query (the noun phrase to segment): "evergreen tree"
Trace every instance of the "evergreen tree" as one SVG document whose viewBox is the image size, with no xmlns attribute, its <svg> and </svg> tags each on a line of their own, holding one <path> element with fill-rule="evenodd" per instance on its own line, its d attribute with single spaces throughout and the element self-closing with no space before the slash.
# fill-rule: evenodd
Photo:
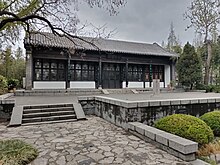
<svg viewBox="0 0 220 165">
<path fill-rule="evenodd" d="M 12 54 L 11 47 L 7 47 L 9 48 L 6 48 L 6 50 L 3 54 L 3 63 L 4 69 L 3 67 L 4 71 L 3 70 L 4 74 L 4 75 L 7 79 L 11 77 L 12 73 L 12 63 L 13 59 Z"/>
<path fill-rule="evenodd" d="M 196 32 L 203 35 L 204 37 L 204 43 L 207 48 L 207 53 L 205 61 L 205 71 L 204 82 L 207 86 L 210 82 L 210 76 L 212 56 L 212 46 L 211 48 L 212 43 L 211 40 L 216 40 L 216 35 L 211 35 L 216 33 L 217 26 L 220 22 L 219 8 L 220 4 L 219 5 L 219 0 L 193 0 L 189 7 L 188 8 L 187 12 L 184 14 L 185 18 L 189 20 L 191 24 L 186 28 L 189 28 L 194 27 Z M 215 38 L 210 38 L 210 37 L 214 37 Z"/>
<path fill-rule="evenodd" d="M 177 65 L 177 71 L 179 80 L 180 81 L 178 82 L 187 87 L 191 87 L 189 88 L 192 89 L 194 85 L 200 83 L 202 79 L 202 68 L 201 59 L 197 54 L 195 51 L 195 48 L 187 42 L 187 43 L 184 47 L 183 52 L 178 60 Z"/>
<path fill-rule="evenodd" d="M 25 59 L 23 55 L 22 49 L 19 47 L 16 51 L 14 56 L 15 56 L 14 60 L 13 61 L 13 65 L 12 70 L 13 68 L 13 73 L 12 77 L 13 79 L 17 79 L 19 80 L 19 84 L 17 85 L 22 86 L 23 77 L 25 77 Z"/>
<path fill-rule="evenodd" d="M 25 77 L 25 60 L 23 55 L 22 50 L 23 49 L 19 48 L 14 52 L 12 52 L 10 47 L 8 47 L 7 49 L 0 54 L 0 75 L 1 75 L 7 78 L 7 80 L 14 79 L 20 80 L 19 81 L 19 87 L 23 86 L 22 85 L 22 78 Z"/>
</svg>

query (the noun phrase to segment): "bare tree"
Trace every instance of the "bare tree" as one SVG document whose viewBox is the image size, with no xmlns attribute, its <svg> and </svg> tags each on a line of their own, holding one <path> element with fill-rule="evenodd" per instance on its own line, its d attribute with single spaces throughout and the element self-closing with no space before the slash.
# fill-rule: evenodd
<svg viewBox="0 0 220 165">
<path fill-rule="evenodd" d="M 188 9 L 188 11 L 184 14 L 185 18 L 190 20 L 191 24 L 186 28 L 189 28 L 194 27 L 196 32 L 203 35 L 204 37 L 204 44 L 206 44 L 207 48 L 207 55 L 205 65 L 205 72 L 204 83 L 207 84 L 209 83 L 211 59 L 212 59 L 212 52 L 210 39 L 211 35 L 210 34 L 217 29 L 217 24 L 219 23 L 219 19 L 220 19 L 218 10 L 219 4 L 219 0 L 193 0 L 193 1 Z"/>
<path fill-rule="evenodd" d="M 173 51 L 173 47 L 178 45 L 177 39 L 175 34 L 173 22 L 171 22 L 170 27 L 170 32 L 168 38 L 167 48 L 169 51 Z"/>
<path fill-rule="evenodd" d="M 3 43 L 3 41 L 16 41 L 20 35 L 22 28 L 28 33 L 32 31 L 39 31 L 50 30 L 54 34 L 62 37 L 64 36 L 69 38 L 76 37 L 75 35 L 76 29 L 76 25 L 80 22 L 77 16 L 77 12 L 79 9 L 78 4 L 80 0 L 0 0 L 0 39 Z M 110 15 L 114 15 L 117 14 L 119 8 L 124 5 L 126 0 L 84 0 L 83 2 L 87 3 L 91 8 L 96 6 L 105 10 L 109 12 Z"/>
</svg>

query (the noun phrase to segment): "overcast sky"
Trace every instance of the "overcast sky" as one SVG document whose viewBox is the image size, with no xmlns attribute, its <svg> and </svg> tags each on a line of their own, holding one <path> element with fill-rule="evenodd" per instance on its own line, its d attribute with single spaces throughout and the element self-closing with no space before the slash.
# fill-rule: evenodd
<svg viewBox="0 0 220 165">
<path fill-rule="evenodd" d="M 117 29 L 117 33 L 111 38 L 115 39 L 150 43 L 156 42 L 160 44 L 164 41 L 167 42 L 171 22 L 173 22 L 176 36 L 179 37 L 180 41 L 184 44 L 188 41 L 192 43 L 194 36 L 194 30 L 192 29 L 185 31 L 186 28 L 189 23 L 187 20 L 184 20 L 183 15 L 192 0 L 127 0 L 126 5 L 120 9 L 118 15 L 114 16 L 109 16 L 109 13 L 101 9 L 94 8 L 92 9 L 84 4 L 79 5 L 79 11 L 78 15 L 82 23 L 86 21 L 92 23 L 96 26 L 100 26 L 104 24 L 107 24 L 109 30 Z"/>
</svg>

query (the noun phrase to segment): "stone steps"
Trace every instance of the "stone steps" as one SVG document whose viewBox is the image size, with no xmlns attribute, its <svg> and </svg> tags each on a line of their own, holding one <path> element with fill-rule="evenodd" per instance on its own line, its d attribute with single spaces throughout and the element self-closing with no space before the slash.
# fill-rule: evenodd
<svg viewBox="0 0 220 165">
<path fill-rule="evenodd" d="M 41 105 L 35 105 L 23 106 L 22 125 L 27 124 L 34 124 L 39 123 L 37 124 L 42 124 L 46 122 L 64 121 L 69 120 L 77 120 L 77 118 L 73 104 L 49 104 L 47 105 L 43 104 Z"/>
<path fill-rule="evenodd" d="M 73 115 L 63 115 L 57 116 L 43 117 L 28 118 L 23 118 L 22 120 L 22 124 L 24 123 L 28 123 L 41 122 L 50 121 L 61 120 L 76 119 L 76 115 L 75 114 Z"/>
<path fill-rule="evenodd" d="M 73 107 L 60 107 L 56 108 L 47 108 L 33 109 L 25 109 L 23 110 L 23 114 L 35 113 L 48 112 L 48 113 L 51 112 L 55 112 L 59 111 L 57 112 L 64 111 L 71 111 L 72 110 L 73 112 Z"/>
<path fill-rule="evenodd" d="M 59 120 L 49 121 L 45 121 L 30 123 L 23 123 L 22 126 L 36 125 L 45 124 L 61 123 L 71 122 L 75 122 L 79 120 L 76 119 L 70 119 L 66 120 Z"/>
<path fill-rule="evenodd" d="M 73 114 L 75 115 L 73 108 L 71 111 L 62 111 L 48 112 L 43 112 L 43 111 L 39 113 L 33 112 L 35 113 L 31 113 L 31 110 L 30 113 L 27 113 L 23 114 L 23 119 L 29 118 L 44 117 L 54 116 L 67 115 L 73 115 Z"/>
<path fill-rule="evenodd" d="M 83 110 L 80 103 L 74 102 L 73 103 L 53 104 L 30 105 L 18 106 L 14 107 L 13 110 L 10 122 L 8 126 L 9 126 L 32 125 L 48 123 L 64 122 L 68 122 L 80 120 L 86 120 L 86 118 Z"/>
<path fill-rule="evenodd" d="M 73 107 L 73 105 L 71 104 L 41 104 L 39 105 L 27 105 L 23 106 L 24 111 L 25 110 L 30 109 L 39 109 L 54 108 L 60 108 L 69 107 Z"/>
</svg>

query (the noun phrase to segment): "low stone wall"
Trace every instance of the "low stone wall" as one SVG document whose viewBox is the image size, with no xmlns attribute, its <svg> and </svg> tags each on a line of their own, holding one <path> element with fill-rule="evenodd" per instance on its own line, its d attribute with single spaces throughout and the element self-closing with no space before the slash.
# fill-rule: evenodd
<svg viewBox="0 0 220 165">
<path fill-rule="evenodd" d="M 98 89 L 62 89 L 58 90 L 54 89 L 55 90 L 18 90 L 15 92 L 15 96 L 63 96 L 80 95 L 97 94 L 102 94 L 102 91 Z"/>
<path fill-rule="evenodd" d="M 142 139 L 148 142 L 152 143 L 158 147 L 179 158 L 185 161 L 191 161 L 196 159 L 196 153 L 198 150 L 198 143 L 192 141 L 166 132 L 153 127 L 148 126 L 139 122 L 131 122 L 129 123 L 128 124 L 128 131 Z"/>
<path fill-rule="evenodd" d="M 0 95 L 0 121 L 5 121 L 9 120 L 12 113 L 13 108 L 15 104 L 15 100 L 12 98 L 11 100 L 10 97 L 15 95 L 13 94 L 15 93 L 6 93 L 8 94 Z"/>
<path fill-rule="evenodd" d="M 103 118 L 116 125 L 127 129 L 127 123 L 137 121 L 149 125 L 153 125 L 154 121 L 168 115 L 181 113 L 184 114 L 189 114 L 198 117 L 202 115 L 207 112 L 212 111 L 216 108 L 220 108 L 220 98 L 212 98 L 206 99 L 208 98 L 194 99 L 184 99 L 162 100 L 158 100 L 136 101 L 132 101 L 122 100 L 101 96 L 90 96 L 86 97 L 77 97 L 82 106 L 86 114 L 94 114 Z"/>
</svg>

